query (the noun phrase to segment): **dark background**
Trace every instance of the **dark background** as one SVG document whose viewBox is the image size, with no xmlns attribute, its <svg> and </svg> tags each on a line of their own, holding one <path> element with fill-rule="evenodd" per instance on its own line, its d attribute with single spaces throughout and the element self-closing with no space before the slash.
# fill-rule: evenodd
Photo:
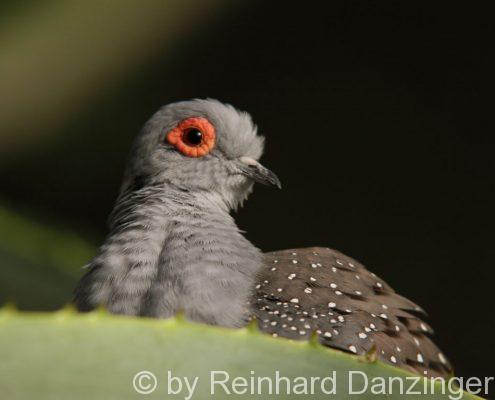
<svg viewBox="0 0 495 400">
<path fill-rule="evenodd" d="M 214 97 L 250 112 L 268 141 L 262 162 L 276 172 L 284 185 L 282 192 L 259 187 L 235 218 L 250 240 L 264 250 L 320 245 L 334 247 L 363 262 L 401 293 L 426 308 L 436 332 L 436 341 L 454 363 L 458 376 L 485 376 L 493 373 L 493 294 L 495 247 L 493 241 L 493 126 L 488 121 L 493 105 L 492 96 L 482 91 L 494 70 L 488 59 L 493 52 L 493 15 L 479 3 L 395 2 L 378 1 L 290 2 L 255 1 L 232 6 L 204 24 L 195 23 L 195 29 L 176 48 L 163 54 L 159 51 L 133 71 L 122 83 L 99 93 L 58 129 L 57 134 L 33 151 L 9 157 L 0 170 L 1 195 L 14 209 L 65 225 L 97 245 L 104 238 L 106 217 L 115 199 L 130 142 L 146 119 L 162 104 L 195 97 Z"/>
</svg>

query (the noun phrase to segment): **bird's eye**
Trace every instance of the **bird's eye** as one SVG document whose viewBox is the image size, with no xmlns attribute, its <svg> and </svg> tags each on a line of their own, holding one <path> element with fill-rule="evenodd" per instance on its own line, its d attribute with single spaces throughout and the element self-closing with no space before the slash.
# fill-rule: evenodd
<svg viewBox="0 0 495 400">
<path fill-rule="evenodd" d="M 215 130 L 212 124 L 207 119 L 200 117 L 195 117 L 191 118 L 188 118 L 180 122 L 177 126 L 167 133 L 166 139 L 168 143 L 172 145 L 182 154 L 189 157 L 201 157 L 207 154 L 213 149 L 215 142 Z"/>
</svg>

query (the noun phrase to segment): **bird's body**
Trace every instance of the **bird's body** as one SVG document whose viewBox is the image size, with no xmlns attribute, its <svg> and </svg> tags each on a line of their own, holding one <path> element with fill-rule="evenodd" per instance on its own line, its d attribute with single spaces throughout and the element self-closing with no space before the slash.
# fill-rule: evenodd
<svg viewBox="0 0 495 400">
<path fill-rule="evenodd" d="M 231 210 L 242 204 L 251 190 L 254 181 L 281 186 L 276 176 L 256 161 L 262 154 L 263 142 L 248 114 L 213 100 L 194 100 L 165 106 L 150 119 L 135 142 L 120 194 L 110 219 L 110 233 L 76 290 L 75 303 L 83 311 L 102 305 L 114 313 L 167 318 L 182 310 L 189 319 L 215 325 L 241 327 L 254 317 L 262 330 L 275 336 L 305 340 L 315 333 L 323 344 L 357 354 L 375 352 L 382 360 L 418 373 L 444 376 L 452 372 L 449 363 L 427 336 L 431 329 L 418 318 L 423 311 L 414 304 L 394 293 L 392 289 L 357 262 L 337 252 L 323 248 L 299 249 L 263 254 L 243 236 L 230 214 Z"/>
<path fill-rule="evenodd" d="M 81 283 L 78 295 L 80 308 L 90 308 L 96 304 L 105 304 L 111 312 L 165 318 L 182 311 L 193 320 L 226 326 L 242 326 L 248 316 L 246 305 L 262 261 L 262 253 L 246 240 L 227 211 L 217 206 L 214 198 L 201 194 L 193 194 L 172 188 L 164 195 L 161 189 L 155 189 L 152 195 L 146 187 L 147 194 L 143 197 L 139 191 L 129 193 L 129 208 L 122 209 L 114 225 L 114 229 L 99 254 L 91 263 L 91 270 Z M 98 282 L 100 286 L 95 290 L 91 290 L 93 282 Z"/>
</svg>

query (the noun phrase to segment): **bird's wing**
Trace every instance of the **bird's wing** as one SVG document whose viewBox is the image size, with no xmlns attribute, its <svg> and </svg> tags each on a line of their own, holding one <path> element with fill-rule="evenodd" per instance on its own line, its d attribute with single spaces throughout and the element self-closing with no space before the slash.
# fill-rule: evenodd
<svg viewBox="0 0 495 400">
<path fill-rule="evenodd" d="M 266 253 L 253 303 L 254 315 L 259 322 L 260 329 L 273 335 L 294 339 L 308 339 L 315 333 L 323 345 L 358 354 L 374 354 L 383 361 L 421 375 L 448 377 L 453 373 L 450 363 L 430 339 L 433 331 L 420 317 L 426 315 L 419 306 L 399 295 L 386 283 L 355 260 L 331 249 L 314 247 L 302 249 L 291 249 Z"/>
</svg>

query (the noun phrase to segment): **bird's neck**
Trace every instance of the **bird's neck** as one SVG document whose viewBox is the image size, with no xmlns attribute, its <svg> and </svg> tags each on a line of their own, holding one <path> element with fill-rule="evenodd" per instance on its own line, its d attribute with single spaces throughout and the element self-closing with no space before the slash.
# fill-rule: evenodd
<svg viewBox="0 0 495 400">
<path fill-rule="evenodd" d="M 169 239 L 178 232 L 189 230 L 193 232 L 198 229 L 212 237 L 217 237 L 227 231 L 233 231 L 246 242 L 232 217 L 226 204 L 217 193 L 202 191 L 193 192 L 184 190 L 171 185 L 163 185 L 155 187 L 148 187 L 121 195 L 118 200 L 110 218 L 110 237 L 121 236 L 123 232 L 133 232 L 146 234 L 146 237 L 153 236 L 153 233 L 160 233 L 156 236 L 165 239 Z"/>
<path fill-rule="evenodd" d="M 143 189 L 120 197 L 111 221 L 112 231 L 105 246 L 119 246 L 132 259 L 131 263 L 146 267 L 136 280 L 147 282 L 142 284 L 142 297 L 148 300 L 139 303 L 139 313 L 159 317 L 167 317 L 182 309 L 191 319 L 210 323 L 231 326 L 241 325 L 247 312 L 246 304 L 249 299 L 257 272 L 261 265 L 261 253 L 243 236 L 228 211 L 214 193 L 188 192 L 172 187 Z"/>
</svg>

